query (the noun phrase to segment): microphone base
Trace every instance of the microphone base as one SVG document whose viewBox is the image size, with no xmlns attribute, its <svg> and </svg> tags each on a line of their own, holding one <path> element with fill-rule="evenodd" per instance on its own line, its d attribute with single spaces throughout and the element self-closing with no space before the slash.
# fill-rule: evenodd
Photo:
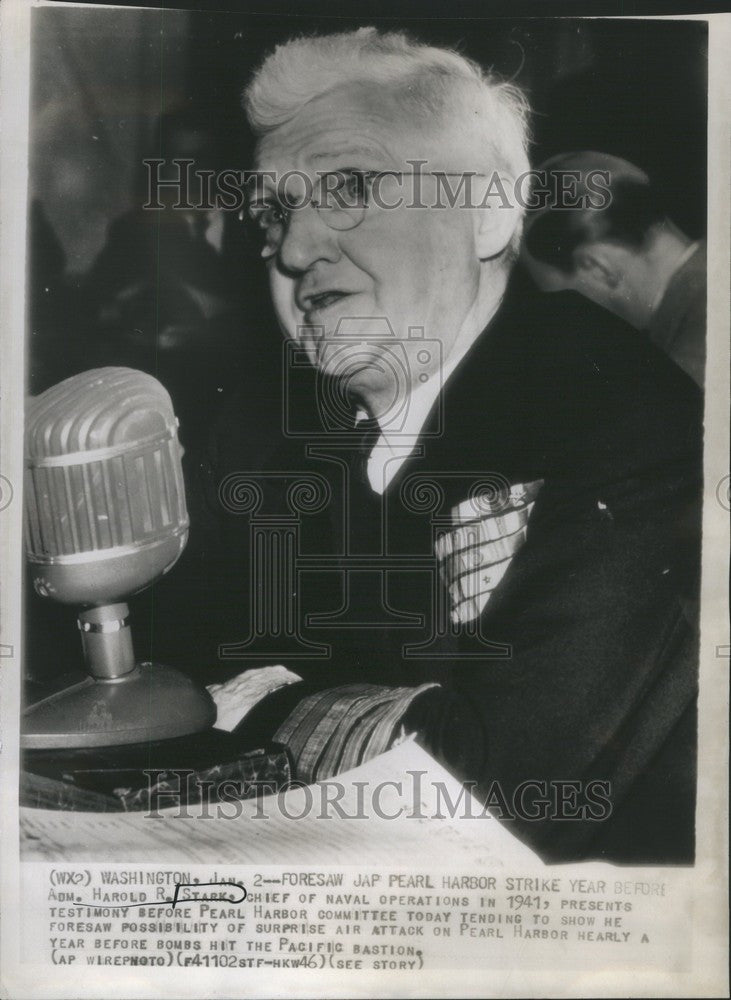
<svg viewBox="0 0 731 1000">
<path fill-rule="evenodd" d="M 26 749 L 72 748 L 112 746 L 163 740 L 205 731 L 213 726 L 216 718 L 216 707 L 208 692 L 181 672 L 163 665 L 143 662 L 122 677 L 107 679 L 87 678 L 80 683 L 52 695 L 32 705 L 23 713 L 21 729 L 21 746 Z"/>
</svg>

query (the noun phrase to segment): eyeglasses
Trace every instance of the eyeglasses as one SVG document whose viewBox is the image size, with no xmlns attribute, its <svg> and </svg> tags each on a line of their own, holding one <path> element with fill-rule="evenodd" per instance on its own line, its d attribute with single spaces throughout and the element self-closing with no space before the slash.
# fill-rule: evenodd
<svg viewBox="0 0 731 1000">
<path fill-rule="evenodd" d="M 388 177 L 398 178 L 431 176 L 464 178 L 487 175 L 472 172 L 454 173 L 442 171 L 429 171 L 417 172 L 346 170 L 322 173 L 301 198 L 295 201 L 286 200 L 273 193 L 247 193 L 247 200 L 238 217 L 244 225 L 250 240 L 265 260 L 276 255 L 282 245 L 292 213 L 312 205 L 328 229 L 341 232 L 352 230 L 362 223 L 371 204 L 386 208 L 397 207 L 392 203 L 381 202 L 378 195 L 381 180 Z M 428 207 L 420 202 L 417 207 Z"/>
</svg>

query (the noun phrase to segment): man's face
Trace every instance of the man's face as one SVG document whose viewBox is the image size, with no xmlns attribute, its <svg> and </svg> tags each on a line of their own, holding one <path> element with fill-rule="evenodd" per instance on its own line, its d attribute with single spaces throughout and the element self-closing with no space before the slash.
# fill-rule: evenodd
<svg viewBox="0 0 731 1000">
<path fill-rule="evenodd" d="M 409 208 L 406 204 L 393 210 L 369 205 L 359 226 L 345 231 L 330 229 L 313 204 L 290 213 L 279 250 L 268 260 L 270 283 L 276 312 L 288 337 L 303 341 L 314 363 L 328 374 L 344 375 L 343 340 L 335 332 L 359 330 L 358 340 L 346 348 L 353 360 L 346 375 L 355 394 L 378 392 L 389 375 L 383 360 L 384 348 L 375 343 L 364 352 L 362 342 L 384 335 L 384 316 L 404 349 L 412 383 L 425 371 L 423 363 L 410 365 L 418 346 L 408 341 L 409 327 L 423 327 L 425 338 L 441 340 L 445 358 L 477 294 L 479 274 L 471 211 L 461 208 Z M 412 127 L 388 89 L 359 83 L 312 100 L 294 119 L 263 138 L 258 149 L 257 168 L 263 171 L 302 171 L 315 181 L 322 171 L 413 171 L 407 160 L 428 160 L 421 170 L 474 170 L 474 163 L 454 163 L 458 152 L 439 133 L 439 128 Z M 401 195 L 407 204 L 413 190 L 408 178 L 398 186 L 383 184 L 383 200 L 393 202 Z M 428 205 L 434 178 L 424 177 L 423 202 Z"/>
</svg>

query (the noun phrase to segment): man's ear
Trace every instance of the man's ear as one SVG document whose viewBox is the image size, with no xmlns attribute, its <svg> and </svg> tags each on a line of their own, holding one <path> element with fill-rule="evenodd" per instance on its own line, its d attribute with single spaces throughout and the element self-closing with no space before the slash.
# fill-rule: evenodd
<svg viewBox="0 0 731 1000">
<path fill-rule="evenodd" d="M 622 270 L 616 254 L 611 246 L 601 243 L 593 243 L 580 246 L 574 251 L 573 256 L 576 277 L 579 284 L 583 283 L 594 288 L 599 287 L 613 292 L 621 282 Z"/>
<path fill-rule="evenodd" d="M 521 221 L 521 211 L 514 196 L 515 186 L 512 178 L 505 174 L 493 172 L 484 185 L 475 185 L 476 204 L 475 219 L 475 244 L 477 256 L 481 260 L 487 260 L 503 252 L 510 242 Z"/>
</svg>

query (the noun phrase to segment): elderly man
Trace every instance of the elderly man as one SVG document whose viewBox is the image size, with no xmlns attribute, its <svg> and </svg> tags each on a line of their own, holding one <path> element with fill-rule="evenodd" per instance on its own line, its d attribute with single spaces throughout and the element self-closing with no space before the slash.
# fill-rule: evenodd
<svg viewBox="0 0 731 1000">
<path fill-rule="evenodd" d="M 610 314 L 575 295 L 529 296 L 507 284 L 519 246 L 522 216 L 515 184 L 526 169 L 526 104 L 515 88 L 494 80 L 463 56 L 372 29 L 289 41 L 267 58 L 245 93 L 245 110 L 258 139 L 256 180 L 246 213 L 259 238 L 277 315 L 287 339 L 311 360 L 316 420 L 302 440 L 291 430 L 286 458 L 272 458 L 272 510 L 282 514 L 298 473 L 315 474 L 328 485 L 320 510 L 302 516 L 301 573 L 253 584 L 257 601 L 282 579 L 294 594 L 314 659 L 308 663 L 304 644 L 290 664 L 310 683 L 273 695 L 261 713 L 277 736 L 312 764 L 353 740 L 343 720 L 358 720 L 357 702 L 369 696 L 408 708 L 393 716 L 472 781 L 485 802 L 546 857 L 690 862 L 693 855 L 696 648 L 679 600 L 693 585 L 693 505 L 698 493 L 700 408 L 695 388 L 661 353 Z M 236 419 L 229 413 L 228 429 L 218 438 L 214 485 L 238 468 Z M 229 517 L 229 531 L 242 531 L 241 518 Z M 341 766 L 358 761 L 342 752 Z M 317 642 L 329 650 L 317 661 Z"/>
</svg>

